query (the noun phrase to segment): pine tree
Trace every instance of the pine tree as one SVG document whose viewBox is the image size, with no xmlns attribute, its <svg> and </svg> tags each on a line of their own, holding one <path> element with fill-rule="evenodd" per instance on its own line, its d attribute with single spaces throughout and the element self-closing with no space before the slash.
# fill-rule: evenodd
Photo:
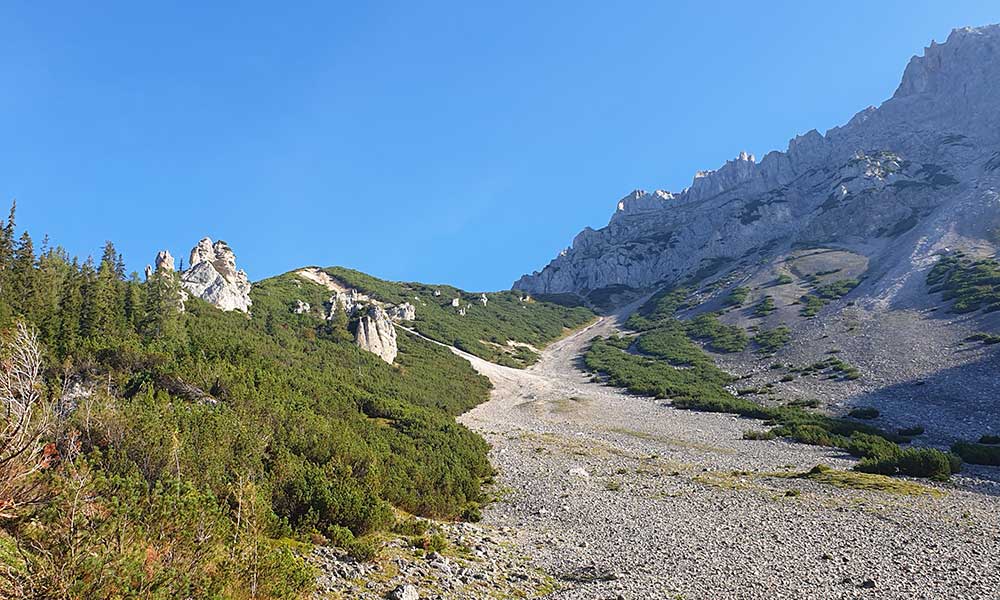
<svg viewBox="0 0 1000 600">
<path fill-rule="evenodd" d="M 124 307 L 127 330 L 138 332 L 141 328 L 143 319 L 145 315 L 145 292 L 146 288 L 142 283 L 139 277 L 138 273 L 133 272 L 128 282 L 126 282 Z"/>
<path fill-rule="evenodd" d="M 181 343 L 184 338 L 184 332 L 182 319 L 183 303 L 179 278 L 175 272 L 158 269 L 146 283 L 146 307 L 142 325 L 142 332 L 145 338 L 150 341 L 161 341 L 167 343 Z"/>
<path fill-rule="evenodd" d="M 118 254 L 110 240 L 105 246 L 101 261 L 98 268 L 93 288 L 89 292 L 89 297 L 85 298 L 90 306 L 88 335 L 105 343 L 121 339 L 125 331 L 125 294 L 124 283 L 118 274 Z"/>
<path fill-rule="evenodd" d="M 71 268 L 67 253 L 61 248 L 49 248 L 39 256 L 36 277 L 36 290 L 37 300 L 35 304 L 36 315 L 35 323 L 46 345 L 51 345 L 57 335 L 59 328 L 59 309 L 62 290 Z"/>
<path fill-rule="evenodd" d="M 56 347 L 61 357 L 65 357 L 75 353 L 79 346 L 81 334 L 81 325 L 84 305 L 82 293 L 83 276 L 77 260 L 74 258 L 66 277 L 63 283 L 59 302 L 58 321 L 58 329 L 56 335 Z"/>
<path fill-rule="evenodd" d="M 36 290 L 36 260 L 33 242 L 26 230 L 22 235 L 14 252 L 10 283 L 12 303 L 16 311 L 30 318 L 35 316 L 37 295 Z"/>
</svg>

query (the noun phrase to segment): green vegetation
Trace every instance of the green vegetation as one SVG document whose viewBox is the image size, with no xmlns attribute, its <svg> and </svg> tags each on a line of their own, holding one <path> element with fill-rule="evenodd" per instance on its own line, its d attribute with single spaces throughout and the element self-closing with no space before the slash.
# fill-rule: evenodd
<svg viewBox="0 0 1000 600">
<path fill-rule="evenodd" d="M 754 438 L 772 434 L 805 443 L 843 448 L 860 459 L 857 469 L 879 473 L 945 478 L 960 467 L 960 461 L 936 449 L 902 449 L 898 444 L 906 439 L 853 420 L 830 417 L 805 410 L 812 404 L 803 403 L 780 406 L 766 406 L 730 393 L 727 388 L 735 379 L 717 367 L 711 357 L 690 340 L 692 329 L 672 316 L 682 296 L 673 292 L 663 292 L 650 300 L 631 321 L 644 327 L 635 344 L 644 355 L 629 354 L 626 350 L 631 344 L 618 338 L 594 338 L 584 358 L 588 369 L 605 374 L 612 385 L 626 388 L 635 393 L 670 399 L 676 408 L 727 413 L 766 421 L 774 427 L 766 434 L 747 434 Z M 801 370 L 808 373 L 823 371 L 853 374 L 852 367 L 833 357 Z"/>
<path fill-rule="evenodd" d="M 745 440 L 754 440 L 763 441 L 775 439 L 778 437 L 773 430 L 746 430 L 741 437 Z"/>
<path fill-rule="evenodd" d="M 304 558 L 314 540 L 339 544 L 359 559 L 377 556 L 379 532 L 395 527 L 395 508 L 420 516 L 474 519 L 484 499 L 480 485 L 492 476 L 485 441 L 455 422 L 454 416 L 487 399 L 489 382 L 446 348 L 401 332 L 395 366 L 355 347 L 346 320 L 329 322 L 290 310 L 297 299 L 321 307 L 330 291 L 290 273 L 253 286 L 253 318 L 237 312 L 224 313 L 195 297 L 181 304 L 179 280 L 174 272 L 157 272 L 147 281 L 125 273 L 122 259 L 110 242 L 99 260 L 77 260 L 46 244 L 37 253 L 29 234 L 15 238 L 13 213 L 0 228 L 0 325 L 4 356 L 38 347 L 39 376 L 21 386 L 43 417 L 28 419 L 27 451 L 9 460 L 10 441 L 0 435 L 0 478 L 38 471 L 12 487 L 0 480 L 0 546 L 12 539 L 18 546 L 17 561 L 0 564 L 0 597 L 22 583 L 31 598 L 307 598 L 314 578 Z M 417 284 L 391 284 L 353 272 L 331 272 L 393 303 L 419 294 L 417 329 L 438 339 L 467 341 L 467 346 L 490 356 L 489 345 L 475 345 L 485 331 L 539 345 L 590 318 L 589 311 L 525 301 L 516 293 L 490 294 L 487 308 L 476 303 L 462 320 Z M 0 432 L 10 424 L 11 397 L 0 397 Z M 62 390 L 89 390 L 58 406 Z M 14 376 L 6 361 L 2 376 Z"/>
<path fill-rule="evenodd" d="M 745 303 L 749 296 L 750 289 L 742 285 L 733 288 L 725 300 L 725 305 L 734 307 L 741 306 Z"/>
<path fill-rule="evenodd" d="M 765 295 L 761 300 L 754 308 L 753 316 L 760 318 L 762 318 L 772 313 L 776 310 L 776 306 L 773 297 L 769 295 Z"/>
<path fill-rule="evenodd" d="M 721 323 L 716 313 L 705 313 L 687 322 L 687 333 L 692 338 L 706 341 L 709 349 L 718 352 L 739 352 L 745 350 L 749 342 L 749 338 L 742 328 Z"/>
<path fill-rule="evenodd" d="M 984 333 L 980 332 L 972 335 L 966 338 L 965 341 L 970 342 L 980 341 L 987 345 L 992 345 L 1000 342 L 1000 335 Z"/>
<path fill-rule="evenodd" d="M 816 315 L 825 306 L 832 301 L 839 299 L 846 295 L 852 290 L 859 285 L 860 281 L 856 279 L 844 279 L 817 286 L 812 292 L 801 297 L 800 301 L 803 305 L 800 311 L 801 316 L 811 317 Z"/>
<path fill-rule="evenodd" d="M 1000 436 L 987 434 L 981 436 L 978 443 L 982 444 L 991 445 L 996 445 L 1000 444 Z"/>
<path fill-rule="evenodd" d="M 780 273 L 774 282 L 774 286 L 785 285 L 792 283 L 794 279 L 790 274 L 786 273 Z"/>
<path fill-rule="evenodd" d="M 941 293 L 943 301 L 952 301 L 951 311 L 957 313 L 967 313 L 983 309 L 988 312 L 1000 309 L 1000 262 L 994 259 L 973 259 L 960 252 L 954 252 L 947 255 L 943 255 L 927 275 L 927 283 L 930 288 L 930 293 Z"/>
<path fill-rule="evenodd" d="M 772 354 L 786 345 L 790 339 L 791 335 L 790 329 L 786 326 L 780 326 L 770 330 L 759 329 L 752 339 L 757 346 L 757 351 L 764 354 Z"/>
<path fill-rule="evenodd" d="M 1000 446 L 981 443 L 959 442 L 952 446 L 952 451 L 959 456 L 966 462 L 973 464 L 996 466 L 1000 466 Z"/>
<path fill-rule="evenodd" d="M 853 418 L 868 420 L 875 419 L 880 416 L 880 411 L 871 407 L 859 407 L 851 410 L 847 415 Z"/>
<path fill-rule="evenodd" d="M 916 437 L 925 434 L 925 428 L 920 425 L 910 427 L 904 428 L 898 430 L 898 435 L 902 437 L 909 438 Z"/>
<path fill-rule="evenodd" d="M 833 469 L 825 465 L 820 464 L 803 473 L 775 473 L 774 476 L 810 480 L 815 482 L 842 488 L 884 492 L 901 495 L 940 495 L 938 491 L 933 488 L 916 483 L 896 479 L 883 475 Z"/>
<path fill-rule="evenodd" d="M 797 368 L 793 367 L 790 371 L 806 376 L 824 376 L 831 379 L 839 378 L 846 380 L 854 380 L 860 378 L 860 373 L 857 368 L 836 357 L 832 356 L 821 361 L 816 362 L 809 365 Z"/>
<path fill-rule="evenodd" d="M 567 330 L 578 328 L 594 318 L 593 313 L 582 306 L 568 306 L 531 299 L 517 291 L 486 293 L 487 305 L 482 305 L 480 293 L 469 293 L 450 286 L 385 281 L 357 271 L 338 267 L 324 269 L 329 275 L 382 301 L 394 304 L 408 302 L 416 306 L 416 319 L 412 324 L 413 329 L 434 340 L 457 347 L 476 356 L 507 366 L 523 368 L 537 361 L 538 354 L 522 345 L 528 344 L 540 348 L 565 334 Z M 467 314 L 463 315 L 451 303 L 457 298 Z M 522 344 L 512 346 L 508 342 Z"/>
</svg>

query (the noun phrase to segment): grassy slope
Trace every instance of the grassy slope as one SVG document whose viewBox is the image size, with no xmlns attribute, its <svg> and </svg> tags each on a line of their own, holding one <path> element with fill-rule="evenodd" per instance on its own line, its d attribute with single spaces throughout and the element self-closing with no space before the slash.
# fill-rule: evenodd
<svg viewBox="0 0 1000 600">
<path fill-rule="evenodd" d="M 531 345 L 537 349 L 594 319 L 592 311 L 582 307 L 571 307 L 530 299 L 522 302 L 523 293 L 514 291 L 486 293 L 488 301 L 485 307 L 481 302 L 481 294 L 468 292 L 449 286 L 385 281 L 360 272 L 339 267 L 323 269 L 332 276 L 385 302 L 396 304 L 408 302 L 416 306 L 416 319 L 413 324 L 414 329 L 430 338 L 459 348 L 487 360 L 508 366 L 523 368 L 537 361 L 538 353 L 522 346 L 509 346 L 508 341 Z M 311 304 L 316 306 L 329 299 L 329 294 L 319 286 L 315 286 L 323 292 Z M 456 297 L 467 311 L 463 317 L 451 304 Z"/>
</svg>

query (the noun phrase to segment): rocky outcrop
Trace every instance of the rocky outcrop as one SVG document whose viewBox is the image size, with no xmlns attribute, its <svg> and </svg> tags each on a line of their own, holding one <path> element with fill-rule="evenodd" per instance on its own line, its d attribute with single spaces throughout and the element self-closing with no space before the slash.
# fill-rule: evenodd
<svg viewBox="0 0 1000 600">
<path fill-rule="evenodd" d="M 249 313 L 252 302 L 249 296 L 251 285 L 245 272 L 237 269 L 235 255 L 226 242 L 220 240 L 213 243 L 211 239 L 205 237 L 191 250 L 189 268 L 181 273 L 181 284 L 188 293 L 207 301 L 219 308 L 226 311 L 236 310 Z"/>
<path fill-rule="evenodd" d="M 370 305 L 361 315 L 358 321 L 355 336 L 355 343 L 362 349 L 377 355 L 386 362 L 392 364 L 398 352 L 397 347 L 395 326 L 383 307 L 376 305 Z"/>
<path fill-rule="evenodd" d="M 327 303 L 326 320 L 332 320 L 339 311 L 344 311 L 349 319 L 355 320 L 355 342 L 360 348 L 376 354 L 392 365 L 398 352 L 394 322 L 413 321 L 416 317 L 416 307 L 407 301 L 397 305 L 382 302 L 355 288 L 350 287 L 324 270 L 314 267 L 309 267 L 295 272 L 301 277 L 323 286 L 333 293 Z"/>
<path fill-rule="evenodd" d="M 155 271 L 175 271 L 175 261 L 172 255 L 167 250 L 162 250 L 157 253 L 155 260 Z"/>
<path fill-rule="evenodd" d="M 648 291 L 693 277 L 697 279 L 740 265 L 752 265 L 801 246 L 831 245 L 862 253 L 880 267 L 924 265 L 943 246 L 994 247 L 989 231 L 998 219 L 995 200 L 1000 187 L 1000 26 L 954 30 L 944 44 L 933 44 L 909 63 L 895 95 L 877 108 L 869 107 L 855 115 L 847 124 L 822 134 L 813 130 L 790 141 L 786 152 L 770 152 L 760 160 L 744 152 L 717 170 L 697 172 L 690 187 L 678 193 L 635 191 L 619 201 L 608 225 L 598 230 L 585 228 L 564 251 L 540 271 L 520 278 L 513 287 L 530 293 L 586 293 L 619 286 Z"/>
<path fill-rule="evenodd" d="M 292 307 L 292 312 L 296 314 L 306 314 L 310 312 L 311 308 L 310 304 L 301 300 L 296 300 Z"/>
<path fill-rule="evenodd" d="M 391 319 L 395 321 L 413 321 L 416 317 L 416 309 L 414 305 L 408 302 L 402 304 L 393 306 L 391 305 L 386 309 Z"/>
</svg>

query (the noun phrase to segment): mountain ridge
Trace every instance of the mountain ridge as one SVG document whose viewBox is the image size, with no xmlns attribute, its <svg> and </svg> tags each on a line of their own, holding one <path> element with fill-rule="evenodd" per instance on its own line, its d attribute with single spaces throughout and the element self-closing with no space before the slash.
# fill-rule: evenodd
<svg viewBox="0 0 1000 600">
<path fill-rule="evenodd" d="M 979 180 L 987 180 L 991 194 L 996 186 L 993 177 L 997 124 L 995 81 L 999 73 L 1000 25 L 953 30 L 944 44 L 933 43 L 909 61 L 896 92 L 879 106 L 858 111 L 847 123 L 821 134 L 815 129 L 791 139 L 786 152 L 771 151 L 759 161 L 745 152 L 716 170 L 697 172 L 691 185 L 680 192 L 633 192 L 620 201 L 607 226 L 597 230 L 586 228 L 575 237 L 572 244 L 543 269 L 516 281 L 513 288 L 535 293 L 586 293 L 616 284 L 643 289 L 678 280 L 697 270 L 702 259 L 742 257 L 724 248 L 708 234 L 727 225 L 726 240 L 751 239 L 758 247 L 813 225 L 824 226 L 814 213 L 840 184 L 847 183 L 847 192 L 881 191 L 888 184 L 894 191 L 909 185 L 911 193 L 899 195 L 908 211 L 896 208 L 897 222 L 908 217 L 921 204 L 919 194 L 927 188 L 958 184 L 960 193 L 975 193 Z M 827 222 L 828 238 L 846 235 L 848 244 L 870 233 L 846 227 L 838 231 Z M 772 236 L 750 226 L 757 221 L 774 226 Z M 899 164 L 884 166 L 881 153 L 891 153 Z M 828 182 L 815 177 L 817 171 L 827 170 Z M 739 217 L 744 227 L 733 227 L 730 222 Z M 738 252 L 744 253 L 753 247 L 744 245 Z"/>
</svg>

